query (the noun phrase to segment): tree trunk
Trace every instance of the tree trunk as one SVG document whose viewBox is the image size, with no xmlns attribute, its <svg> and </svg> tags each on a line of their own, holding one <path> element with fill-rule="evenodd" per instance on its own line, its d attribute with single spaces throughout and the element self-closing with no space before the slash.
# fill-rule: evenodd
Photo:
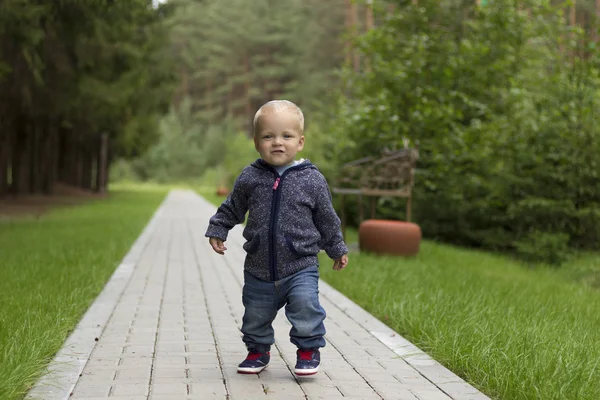
<svg viewBox="0 0 600 400">
<path fill-rule="evenodd" d="M 81 167 L 80 160 L 80 155 L 77 140 L 71 137 L 69 141 L 69 149 L 70 153 L 69 162 L 69 167 L 67 173 L 69 177 L 69 184 L 76 187 L 80 186 L 81 179 L 81 175 L 80 171 Z"/>
<path fill-rule="evenodd" d="M 9 189 L 9 171 L 10 155 L 12 151 L 12 145 L 11 140 L 13 133 L 8 126 L 4 125 L 4 130 L 0 131 L 0 197 L 4 196 L 8 193 Z"/>
<path fill-rule="evenodd" d="M 31 193 L 31 140 L 31 135 L 28 122 L 23 116 L 18 117 L 16 137 L 14 152 L 14 156 L 12 160 L 12 190 L 14 194 L 27 194 Z"/>
<path fill-rule="evenodd" d="M 86 146 L 82 146 L 81 151 L 81 182 L 80 187 L 84 189 L 91 190 L 92 188 L 92 177 L 93 167 L 92 165 L 93 161 L 93 157 L 91 152 Z"/>
<path fill-rule="evenodd" d="M 74 176 L 73 182 L 74 186 L 79 187 L 79 188 L 83 186 L 84 161 L 81 147 L 79 143 L 74 143 L 74 166 L 73 170 Z"/>
<path fill-rule="evenodd" d="M 352 36 L 353 40 L 358 36 L 357 19 L 357 8 L 355 3 L 351 0 L 350 7 L 350 20 Z M 354 46 L 352 46 L 353 62 L 353 67 L 355 72 L 359 72 L 360 68 L 360 57 L 358 52 Z"/>
<path fill-rule="evenodd" d="M 367 2 L 365 8 L 365 27 L 367 32 L 374 28 L 373 4 L 373 0 L 367 0 Z M 365 57 L 365 68 L 367 71 L 371 71 L 371 67 L 370 60 Z"/>
<path fill-rule="evenodd" d="M 73 136 L 73 132 L 69 130 L 63 131 L 61 160 L 60 165 L 60 180 L 66 184 L 74 186 L 79 186 L 78 159 L 78 146 Z"/>
<path fill-rule="evenodd" d="M 352 58 L 352 45 L 351 39 L 352 19 L 351 15 L 352 9 L 352 3 L 351 5 L 352 0 L 345 0 L 345 17 L 346 33 L 348 37 L 345 44 L 346 65 L 350 66 Z"/>
<path fill-rule="evenodd" d="M 97 161 L 98 163 L 97 171 L 97 175 L 96 190 L 100 193 L 105 193 L 107 188 L 108 164 L 108 136 L 106 133 L 102 133 L 100 140 L 99 153 Z"/>
<path fill-rule="evenodd" d="M 63 183 L 68 184 L 69 182 L 69 177 L 67 172 L 69 167 L 70 148 L 69 143 L 69 136 L 67 130 L 63 129 L 60 129 L 59 147 L 60 147 L 59 153 L 58 168 L 58 180 Z"/>
<path fill-rule="evenodd" d="M 43 183 L 43 192 L 49 195 L 53 194 L 55 182 L 56 181 L 58 166 L 58 159 L 59 145 L 57 129 L 52 122 L 48 122 L 46 126 L 46 130 L 45 134 L 46 138 L 44 149 L 44 152 L 46 156 Z"/>
<path fill-rule="evenodd" d="M 106 190 L 107 192 L 110 184 L 110 177 L 109 170 L 110 172 L 110 167 L 113 161 L 113 155 L 110 148 L 110 143 L 108 143 L 107 148 L 107 156 L 106 175 L 105 180 Z"/>
<path fill-rule="evenodd" d="M 73 172 L 75 167 L 74 156 L 74 149 L 72 136 L 74 136 L 70 130 L 64 130 L 62 139 L 63 143 L 62 151 L 63 151 L 62 159 L 61 176 L 61 181 L 66 184 L 73 185 L 75 184 L 74 179 L 74 174 Z"/>
<path fill-rule="evenodd" d="M 38 194 L 43 193 L 43 177 L 46 159 L 46 155 L 43 149 L 46 139 L 43 130 L 43 125 L 45 122 L 43 118 L 38 117 L 33 119 L 31 123 L 32 133 L 30 166 L 31 176 L 31 188 L 33 193 Z"/>
<path fill-rule="evenodd" d="M 374 26 L 373 5 L 373 0 L 367 0 L 367 2 L 365 10 L 365 19 L 366 31 L 372 30 Z"/>
</svg>

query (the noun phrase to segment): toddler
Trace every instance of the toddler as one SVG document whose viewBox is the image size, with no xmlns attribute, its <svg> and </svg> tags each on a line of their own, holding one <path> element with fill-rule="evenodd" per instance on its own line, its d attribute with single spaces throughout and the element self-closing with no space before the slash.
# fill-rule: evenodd
<svg viewBox="0 0 600 400">
<path fill-rule="evenodd" d="M 311 375 L 317 373 L 320 363 L 320 348 L 325 346 L 325 332 L 324 321 L 326 314 L 319 301 L 318 292 L 318 253 L 322 248 L 334 262 L 333 268 L 340 271 L 348 264 L 347 249 L 340 230 L 340 221 L 332 205 L 330 190 L 324 177 L 308 160 L 296 160 L 296 154 L 304 148 L 304 117 L 299 107 L 287 100 L 275 100 L 267 103 L 258 110 L 254 118 L 254 142 L 260 158 L 242 171 L 236 180 L 232 191 L 211 219 L 206 234 L 214 251 L 222 255 L 226 250 L 224 243 L 231 228 L 243 222 L 247 211 L 249 215 L 243 235 L 246 240 L 242 248 L 246 251 L 242 299 L 245 310 L 242 323 L 243 340 L 248 350 L 247 358 L 238 366 L 238 373 L 258 374 L 268 366 L 270 359 L 270 348 L 274 341 L 273 321 L 279 309 L 285 306 L 285 313 L 292 326 L 290 333 L 290 341 L 298 347 L 295 371 L 296 375 Z"/>
</svg>

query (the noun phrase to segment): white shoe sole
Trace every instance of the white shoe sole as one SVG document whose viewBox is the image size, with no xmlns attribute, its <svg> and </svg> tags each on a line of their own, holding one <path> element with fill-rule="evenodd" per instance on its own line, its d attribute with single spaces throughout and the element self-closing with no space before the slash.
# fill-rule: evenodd
<svg viewBox="0 0 600 400">
<path fill-rule="evenodd" d="M 295 369 L 294 371 L 296 375 L 301 376 L 305 376 L 312 375 L 316 374 L 319 370 L 319 366 L 315 367 L 317 368 L 309 369 Z"/>
<path fill-rule="evenodd" d="M 269 364 L 266 365 L 261 367 L 251 368 L 245 368 L 239 367 L 237 368 L 237 372 L 241 374 L 257 374 L 261 372 L 267 368 Z"/>
</svg>

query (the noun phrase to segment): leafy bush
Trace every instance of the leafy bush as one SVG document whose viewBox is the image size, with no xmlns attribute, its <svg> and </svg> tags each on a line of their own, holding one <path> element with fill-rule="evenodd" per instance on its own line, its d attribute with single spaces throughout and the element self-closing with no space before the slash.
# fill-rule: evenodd
<svg viewBox="0 0 600 400">
<path fill-rule="evenodd" d="M 222 164 L 229 150 L 228 142 L 235 136 L 236 132 L 231 121 L 225 120 L 219 124 L 208 124 L 199 119 L 193 114 L 190 101 L 185 99 L 178 108 L 173 108 L 160 122 L 158 140 L 141 156 L 128 162 L 121 160 L 112 167 L 113 173 L 117 178 L 124 173 L 124 167 L 140 180 L 150 180 L 164 183 L 176 181 L 189 180 L 197 181 L 209 169 L 214 168 Z"/>
<path fill-rule="evenodd" d="M 140 177 L 135 170 L 133 163 L 124 159 L 118 159 L 111 165 L 110 172 L 110 182 L 132 182 L 139 181 Z"/>
<path fill-rule="evenodd" d="M 535 262 L 543 261 L 553 265 L 559 265 L 567 259 L 569 254 L 569 235 L 564 233 L 551 233 L 535 230 L 525 235 L 521 240 L 513 242 L 520 255 L 529 260 Z"/>
<path fill-rule="evenodd" d="M 255 148 L 253 140 L 244 133 L 238 133 L 229 140 L 227 144 L 227 152 L 223 162 L 223 168 L 224 174 L 223 179 L 224 183 L 231 187 L 237 177 L 245 167 L 257 159 L 259 156 Z"/>
<path fill-rule="evenodd" d="M 555 262 L 566 247 L 595 249 L 599 247 L 597 224 L 586 219 L 597 221 L 600 214 L 600 184 L 596 154 L 600 151 L 600 127 L 595 112 L 600 104 L 600 80 L 596 53 L 584 59 L 568 57 L 572 49 L 562 38 L 578 34 L 565 27 L 559 8 L 535 0 L 522 2 L 518 8 L 508 2 L 494 2 L 476 11 L 433 0 L 420 0 L 417 5 L 403 5 L 402 12 L 390 16 L 382 25 L 363 36 L 358 42 L 371 69 L 358 73 L 346 72 L 346 90 L 350 95 L 341 97 L 333 133 L 338 142 L 336 157 L 342 162 L 378 154 L 383 147 L 401 147 L 404 136 L 420 143 L 420 159 L 414 197 L 414 216 L 427 236 L 459 244 L 520 252 L 529 259 L 533 251 L 546 261 Z M 402 217 L 403 200 L 381 200 L 380 216 L 395 219 Z"/>
</svg>

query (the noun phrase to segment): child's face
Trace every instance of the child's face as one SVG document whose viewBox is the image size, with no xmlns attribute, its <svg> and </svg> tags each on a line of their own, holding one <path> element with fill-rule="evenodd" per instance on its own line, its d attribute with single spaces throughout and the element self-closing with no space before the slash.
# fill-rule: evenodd
<svg viewBox="0 0 600 400">
<path fill-rule="evenodd" d="M 295 159 L 297 153 L 303 149 L 304 145 L 304 137 L 302 134 L 298 118 L 294 113 L 287 111 L 281 111 L 270 113 L 262 116 L 260 121 L 259 130 L 254 137 L 255 146 L 262 159 L 273 166 L 283 166 L 291 164 Z"/>
</svg>

